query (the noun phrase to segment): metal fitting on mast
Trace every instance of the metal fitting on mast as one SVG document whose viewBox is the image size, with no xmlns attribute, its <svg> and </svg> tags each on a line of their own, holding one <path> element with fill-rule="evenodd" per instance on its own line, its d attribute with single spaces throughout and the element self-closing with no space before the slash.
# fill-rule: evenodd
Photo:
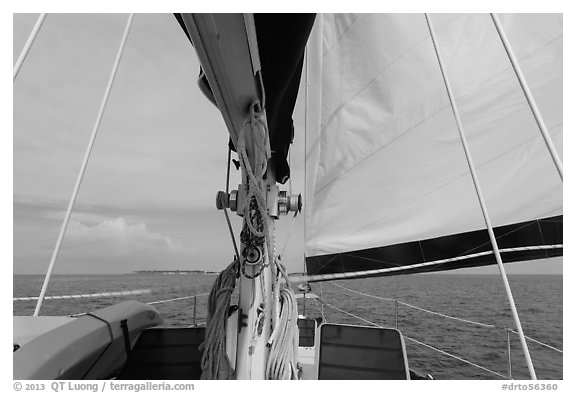
<svg viewBox="0 0 576 393">
<path fill-rule="evenodd" d="M 301 212 L 302 206 L 302 198 L 301 194 L 288 194 L 288 192 L 279 190 L 277 185 L 267 186 L 267 211 L 270 216 L 276 219 L 281 215 L 286 215 L 292 212 Z M 218 210 L 222 210 L 228 208 L 242 217 L 244 210 L 243 206 L 246 202 L 247 190 L 240 184 L 237 190 L 233 190 L 229 193 L 222 191 L 218 191 L 216 198 L 216 206 Z"/>
</svg>

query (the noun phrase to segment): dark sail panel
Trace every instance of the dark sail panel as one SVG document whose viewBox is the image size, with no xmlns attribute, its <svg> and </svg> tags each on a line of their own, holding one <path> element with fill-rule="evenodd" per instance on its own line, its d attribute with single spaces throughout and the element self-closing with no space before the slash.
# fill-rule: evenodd
<svg viewBox="0 0 576 393">
<path fill-rule="evenodd" d="M 495 264 L 496 260 L 493 254 L 487 230 L 478 230 L 469 232 L 429 239 L 381 247 L 306 258 L 307 271 L 309 275 L 357 272 L 400 267 L 407 268 L 394 271 L 374 274 L 380 276 L 396 275 L 449 270 Z M 503 262 L 514 262 L 563 256 L 563 247 L 552 248 L 547 246 L 563 245 L 563 215 L 493 228 L 500 250 L 511 250 L 501 253 Z M 470 255 L 470 258 L 443 262 L 443 260 Z M 440 263 L 426 266 L 409 266 L 435 261 Z"/>
</svg>

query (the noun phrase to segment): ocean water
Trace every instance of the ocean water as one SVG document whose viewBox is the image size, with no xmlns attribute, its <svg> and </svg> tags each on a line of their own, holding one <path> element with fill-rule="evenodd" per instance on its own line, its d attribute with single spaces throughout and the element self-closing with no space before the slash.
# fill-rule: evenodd
<svg viewBox="0 0 576 393">
<path fill-rule="evenodd" d="M 420 274 L 420 275 L 340 281 L 312 285 L 313 291 L 324 300 L 324 308 L 318 301 L 306 300 L 305 313 L 313 318 L 323 314 L 328 322 L 367 325 L 367 323 L 335 309 L 331 305 L 375 323 L 389 327 L 397 326 L 405 336 L 439 349 L 501 374 L 508 375 L 507 328 L 515 328 L 500 277 L 491 275 L 458 275 Z M 41 315 L 68 315 L 90 311 L 114 304 L 121 300 L 134 299 L 144 303 L 208 292 L 216 276 L 196 274 L 183 275 L 129 274 L 125 275 L 54 275 L 46 296 L 150 289 L 152 293 L 128 297 L 63 300 L 45 300 Z M 525 334 L 530 337 L 560 349 L 563 345 L 563 276 L 545 275 L 510 275 L 509 279 Z M 499 379 L 495 375 L 406 339 L 409 367 L 421 373 L 429 373 L 437 379 Z M 164 326 L 186 326 L 196 322 L 205 322 L 207 296 L 197 296 L 195 313 L 193 299 L 159 304 L 155 306 L 164 318 Z M 563 379 L 563 354 L 528 340 L 538 379 Z M 42 284 L 43 276 L 15 275 L 13 297 L 37 296 Z M 511 333 L 512 375 L 514 379 L 528 379 L 529 375 L 518 337 Z M 400 304 L 396 315 L 395 303 L 364 296 L 345 290 L 339 286 L 375 296 L 396 299 L 401 302 L 450 316 L 497 326 L 498 328 L 486 328 L 443 317 Z M 35 301 L 14 301 L 13 315 L 32 315 Z M 300 312 L 304 312 L 304 304 L 299 300 Z"/>
</svg>

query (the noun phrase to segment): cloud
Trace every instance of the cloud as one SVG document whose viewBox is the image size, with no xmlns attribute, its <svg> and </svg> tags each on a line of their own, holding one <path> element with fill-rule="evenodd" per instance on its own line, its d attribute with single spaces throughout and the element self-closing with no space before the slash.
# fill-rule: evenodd
<svg viewBox="0 0 576 393">
<path fill-rule="evenodd" d="M 119 253 L 138 252 L 145 251 L 163 253 L 180 253 L 184 252 L 184 248 L 163 234 L 157 233 L 150 231 L 144 223 L 130 224 L 122 217 L 118 217 L 113 219 L 107 219 L 95 224 L 87 224 L 73 219 L 69 224 L 67 229 L 66 242 L 67 246 L 78 246 L 86 244 L 98 244 L 107 248 L 108 252 Z"/>
</svg>

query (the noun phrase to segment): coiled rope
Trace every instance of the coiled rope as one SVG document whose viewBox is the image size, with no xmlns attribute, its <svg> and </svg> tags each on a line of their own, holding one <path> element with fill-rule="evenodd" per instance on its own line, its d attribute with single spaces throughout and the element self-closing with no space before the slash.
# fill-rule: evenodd
<svg viewBox="0 0 576 393">
<path fill-rule="evenodd" d="M 262 117 L 263 115 L 258 102 L 254 102 L 250 107 L 250 116 L 245 122 L 238 135 L 237 150 L 240 163 L 243 173 L 246 174 L 249 186 L 246 201 L 242 207 L 246 223 L 251 233 L 256 236 L 265 238 L 266 247 L 272 270 L 273 277 L 277 276 L 278 270 L 285 279 L 288 285 L 290 285 L 287 273 L 280 265 L 275 257 L 274 246 L 274 241 L 270 237 L 267 219 L 266 190 L 264 182 L 264 175 L 266 171 L 268 160 L 271 156 L 269 135 L 266 123 Z M 253 169 L 250 163 L 246 148 L 246 131 L 247 127 L 251 129 L 253 133 L 252 138 L 256 148 L 261 154 L 255 154 L 255 164 Z M 250 217 L 250 200 L 255 199 L 259 213 L 262 218 L 263 230 L 261 230 L 247 217 Z M 260 134 L 256 134 L 259 129 Z"/>
<path fill-rule="evenodd" d="M 202 375 L 200 379 L 207 380 L 217 379 L 224 380 L 233 379 L 234 371 L 226 352 L 226 324 L 231 301 L 231 297 L 235 287 L 239 266 L 236 258 L 228 267 L 219 274 L 210 292 L 208 302 L 206 334 L 205 340 L 200 347 L 203 351 L 201 362 Z"/>
<path fill-rule="evenodd" d="M 297 358 L 297 352 L 299 336 L 297 326 L 298 313 L 297 304 L 294 293 L 288 288 L 285 287 L 280 290 L 280 299 L 281 305 L 279 322 L 272 333 L 269 341 L 270 351 L 266 368 L 266 378 L 274 380 L 283 380 L 298 379 Z"/>
</svg>

